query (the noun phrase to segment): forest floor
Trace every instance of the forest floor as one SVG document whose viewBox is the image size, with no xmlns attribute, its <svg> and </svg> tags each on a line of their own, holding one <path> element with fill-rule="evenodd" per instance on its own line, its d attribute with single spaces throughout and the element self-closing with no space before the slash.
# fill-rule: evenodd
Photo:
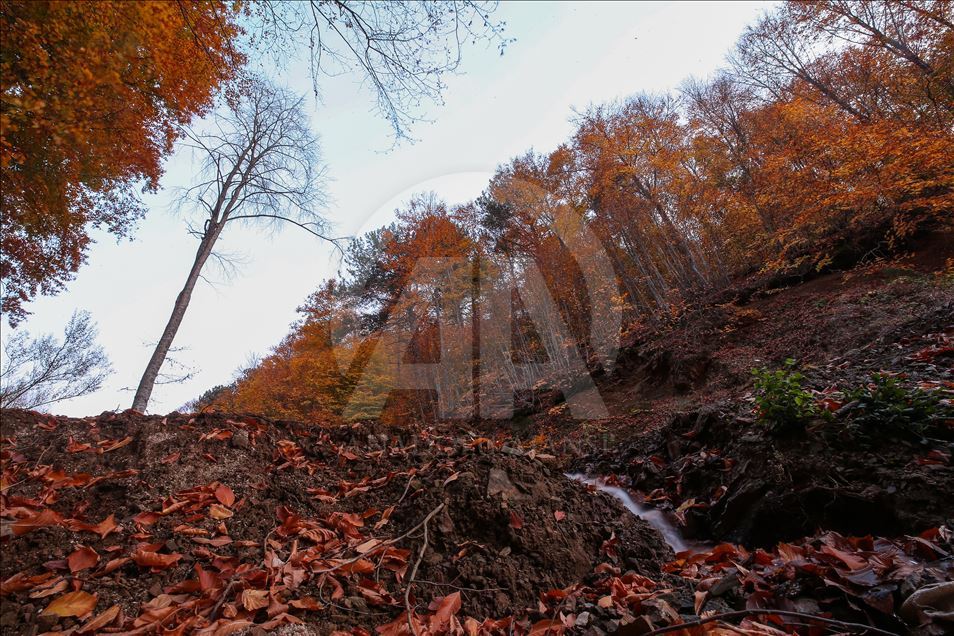
<svg viewBox="0 0 954 636">
<path fill-rule="evenodd" d="M 954 416 L 954 289 L 951 236 L 937 236 L 908 257 L 830 273 L 784 288 L 755 284 L 740 286 L 667 324 L 630 331 L 616 369 L 598 383 L 612 416 L 601 421 L 575 422 L 560 401 L 540 396 L 537 412 L 508 422 L 414 424 L 395 429 L 374 422 L 317 426 L 243 415 L 110 413 L 79 419 L 22 411 L 3 411 L 0 535 L 2 546 L 0 630 L 6 633 L 241 633 L 521 634 L 690 633 L 949 633 L 954 627 Z M 796 428 L 772 428 L 756 419 L 751 369 L 780 367 L 787 357 L 797 360 L 807 390 L 824 411 Z M 639 519 L 608 491 L 564 476 L 581 472 L 618 487 L 653 513 Z M 924 393 L 942 397 L 931 419 L 896 405 Z M 876 402 L 858 398 L 878 373 L 894 378 Z M 693 547 L 676 555 L 657 528 L 666 526 Z"/>
</svg>

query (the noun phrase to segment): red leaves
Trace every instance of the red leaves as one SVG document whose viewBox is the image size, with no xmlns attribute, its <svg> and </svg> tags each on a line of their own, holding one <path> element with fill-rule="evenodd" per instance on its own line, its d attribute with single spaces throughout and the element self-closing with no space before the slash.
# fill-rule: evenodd
<svg viewBox="0 0 954 636">
<path fill-rule="evenodd" d="M 524 522 L 521 516 L 519 516 L 516 512 L 511 510 L 510 513 L 510 519 L 509 524 L 511 528 L 519 530 L 523 528 Z"/>
<path fill-rule="evenodd" d="M 99 554 L 91 548 L 86 546 L 81 546 L 68 556 L 67 560 L 68 566 L 71 573 L 75 573 L 95 566 L 99 560 Z"/>
<path fill-rule="evenodd" d="M 76 531 L 85 531 L 97 534 L 103 539 L 118 528 L 114 515 L 111 514 L 98 524 L 94 525 L 72 519 L 65 522 L 70 529 Z"/>
<path fill-rule="evenodd" d="M 255 611 L 269 606 L 268 592 L 265 590 L 259 590 L 247 589 L 242 592 L 241 599 L 242 606 L 249 611 Z"/>
<path fill-rule="evenodd" d="M 77 630 L 78 634 L 96 633 L 101 629 L 111 624 L 120 614 L 121 609 L 119 605 L 114 605 L 97 616 L 90 619 Z"/>
<path fill-rule="evenodd" d="M 169 554 L 162 554 L 155 552 L 139 549 L 133 553 L 132 560 L 142 567 L 150 567 L 154 570 L 159 570 L 166 569 L 175 565 L 183 556 L 177 553 Z"/>
<path fill-rule="evenodd" d="M 230 487 L 224 484 L 219 484 L 216 488 L 214 494 L 217 500 L 223 505 L 230 508 L 235 502 L 235 496 Z"/>
<path fill-rule="evenodd" d="M 218 504 L 212 504 L 209 509 L 209 515 L 214 519 L 219 520 L 226 519 L 232 517 L 234 513 L 223 506 Z"/>
<path fill-rule="evenodd" d="M 560 521 L 564 520 L 566 518 L 566 514 L 564 511 L 558 510 L 553 513 L 555 520 L 559 522 Z"/>
<path fill-rule="evenodd" d="M 429 627 L 432 632 L 436 632 L 448 624 L 453 616 L 457 614 L 461 607 L 461 597 L 460 592 L 455 592 L 444 597 L 437 605 L 431 618 Z"/>
<path fill-rule="evenodd" d="M 37 513 L 28 517 L 20 519 L 11 526 L 11 530 L 15 536 L 21 536 L 39 528 L 54 526 L 60 525 L 63 521 L 62 516 L 50 509 L 42 509 Z"/>
</svg>

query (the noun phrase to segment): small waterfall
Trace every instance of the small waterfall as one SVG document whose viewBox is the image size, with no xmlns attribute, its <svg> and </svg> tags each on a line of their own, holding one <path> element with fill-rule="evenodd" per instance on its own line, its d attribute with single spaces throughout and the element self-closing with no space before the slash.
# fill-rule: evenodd
<svg viewBox="0 0 954 636">
<path fill-rule="evenodd" d="M 662 511 L 637 503 L 625 489 L 607 484 L 599 478 L 594 478 L 578 473 L 566 473 L 568 478 L 590 485 L 615 497 L 631 512 L 645 520 L 656 529 L 675 552 L 692 551 L 698 551 L 702 546 L 686 541 L 679 530 Z"/>
</svg>

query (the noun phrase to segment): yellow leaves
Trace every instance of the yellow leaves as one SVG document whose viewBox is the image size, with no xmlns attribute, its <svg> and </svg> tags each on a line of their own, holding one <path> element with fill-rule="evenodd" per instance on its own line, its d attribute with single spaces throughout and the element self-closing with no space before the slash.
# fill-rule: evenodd
<svg viewBox="0 0 954 636">
<path fill-rule="evenodd" d="M 75 591 L 63 595 L 51 602 L 43 612 L 43 614 L 50 615 L 55 615 L 61 617 L 82 617 L 89 613 L 95 608 L 98 596 L 81 591 Z"/>
</svg>

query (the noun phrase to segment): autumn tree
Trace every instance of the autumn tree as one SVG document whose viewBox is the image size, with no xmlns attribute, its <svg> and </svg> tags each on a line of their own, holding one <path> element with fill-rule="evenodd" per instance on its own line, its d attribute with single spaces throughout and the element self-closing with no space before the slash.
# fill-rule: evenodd
<svg viewBox="0 0 954 636">
<path fill-rule="evenodd" d="M 133 403 L 134 410 L 145 411 L 158 375 L 187 309 L 195 286 L 223 231 L 229 226 L 241 223 L 263 227 L 275 227 L 288 223 L 324 239 L 325 222 L 320 212 L 323 205 L 323 173 L 319 160 L 317 139 L 308 126 L 308 118 L 302 107 L 302 98 L 260 80 L 253 80 L 247 83 L 234 106 L 217 114 L 209 131 L 189 131 L 186 143 L 201 157 L 200 180 L 183 192 L 182 204 L 191 208 L 202 221 L 193 231 L 199 242 L 194 261 L 182 290 L 175 301 L 172 313 L 140 381 Z"/>
<path fill-rule="evenodd" d="M 59 292 L 82 264 L 91 241 L 89 229 L 96 226 L 118 236 L 127 236 L 144 211 L 137 189 L 156 190 L 162 172 L 161 159 L 170 152 L 183 124 L 208 110 L 218 89 L 234 77 L 245 58 L 232 43 L 240 32 L 234 4 L 217 2 L 64 2 L 4 0 L 0 4 L 0 24 L 5 39 L 0 54 L 0 188 L 3 213 L 0 268 L 3 281 L 2 310 L 12 325 L 26 317 L 25 303 L 39 293 L 49 294 Z"/>
<path fill-rule="evenodd" d="M 112 370 L 104 349 L 96 343 L 97 329 L 87 312 L 75 312 L 65 326 L 62 341 L 50 333 L 34 337 L 22 330 L 9 337 L 4 346 L 4 357 L 0 379 L 0 407 L 34 409 L 94 392 L 99 389 Z"/>
</svg>

